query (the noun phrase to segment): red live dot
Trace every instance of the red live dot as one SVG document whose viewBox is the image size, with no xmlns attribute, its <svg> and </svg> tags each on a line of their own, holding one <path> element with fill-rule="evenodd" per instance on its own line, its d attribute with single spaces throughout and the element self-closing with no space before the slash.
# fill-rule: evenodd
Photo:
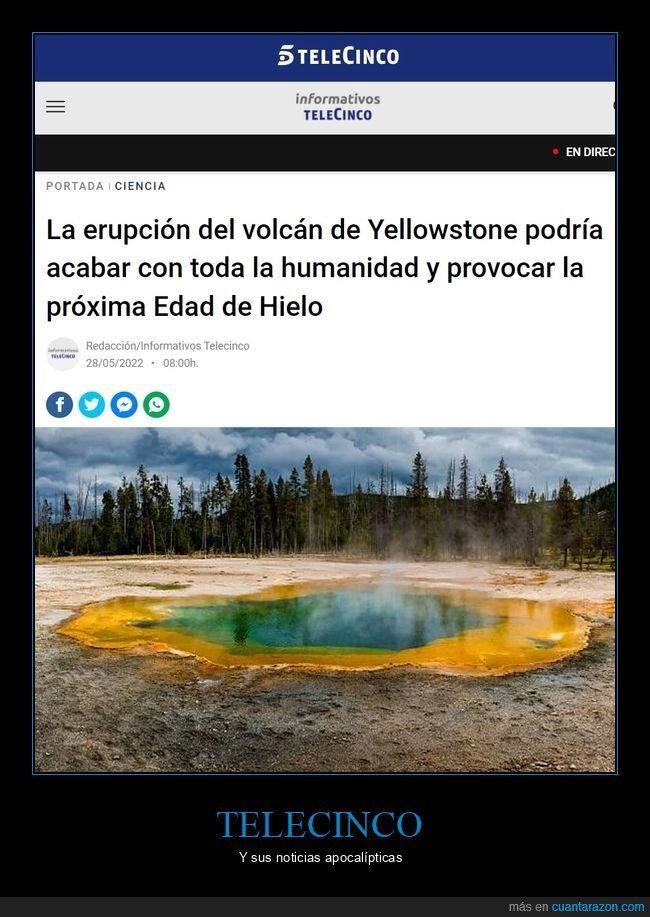
<svg viewBox="0 0 650 917">
<path fill-rule="evenodd" d="M 558 156 L 560 153 L 560 149 L 556 147 L 552 149 L 552 153 L 554 156 Z"/>
</svg>

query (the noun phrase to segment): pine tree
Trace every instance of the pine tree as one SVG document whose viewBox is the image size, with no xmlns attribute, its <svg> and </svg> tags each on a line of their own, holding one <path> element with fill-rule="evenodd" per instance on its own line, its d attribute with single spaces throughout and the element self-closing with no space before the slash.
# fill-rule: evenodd
<svg viewBox="0 0 650 917">
<path fill-rule="evenodd" d="M 225 550 L 232 554 L 231 509 L 233 498 L 233 490 L 229 477 L 225 477 L 218 472 L 212 491 L 212 498 L 213 510 L 216 514 L 219 549 L 222 554 Z"/>
<path fill-rule="evenodd" d="M 152 494 L 151 485 L 145 467 L 141 464 L 138 468 L 137 473 L 139 505 L 140 505 L 139 548 L 139 553 L 148 553 L 155 552 L 155 548 L 153 535 L 152 514 Z"/>
<path fill-rule="evenodd" d="M 252 539 L 253 535 L 252 514 L 252 492 L 250 468 L 247 456 L 243 454 L 237 454 L 235 461 L 235 492 L 233 502 L 235 538 L 237 550 L 252 553 Z"/>
<path fill-rule="evenodd" d="M 464 453 L 460 461 L 459 472 L 459 480 L 457 493 L 460 504 L 463 517 L 466 519 L 469 513 L 470 493 L 470 465 L 467 457 Z"/>
<path fill-rule="evenodd" d="M 267 482 L 267 501 L 269 516 L 269 539 L 268 550 L 275 552 L 277 548 L 277 505 L 275 489 L 272 480 L 269 478 Z"/>
<path fill-rule="evenodd" d="M 563 556 L 563 565 L 566 569 L 568 563 L 568 553 L 573 545 L 576 533 L 576 520 L 577 510 L 574 491 L 568 479 L 565 477 L 557 493 L 557 498 L 554 503 L 552 520 L 554 540 L 556 546 Z"/>
<path fill-rule="evenodd" d="M 72 513 L 70 501 L 68 494 L 64 492 L 62 501 L 61 532 L 61 540 L 64 553 L 71 553 L 72 547 L 73 530 L 72 523 Z"/>
<path fill-rule="evenodd" d="M 414 458 L 411 477 L 407 492 L 411 521 L 406 539 L 409 543 L 409 549 L 417 557 L 426 556 L 430 548 L 429 515 L 430 505 L 426 463 L 419 450 Z"/>
<path fill-rule="evenodd" d="M 313 521 L 314 499 L 316 487 L 316 482 L 313 463 L 310 455 L 307 455 L 303 465 L 303 481 L 302 490 L 306 503 L 307 529 L 307 543 L 308 551 L 313 550 Z"/>
<path fill-rule="evenodd" d="M 324 469 L 320 475 L 318 485 L 319 538 L 320 542 L 320 548 L 329 551 L 331 540 L 335 524 L 334 518 L 335 512 L 335 498 L 331 480 L 328 470 Z"/>
<path fill-rule="evenodd" d="M 275 498 L 276 508 L 277 530 L 276 542 L 280 554 L 284 554 L 286 546 L 288 529 L 290 521 L 289 504 L 289 492 L 287 484 L 281 474 L 277 480 L 275 487 Z"/>
<path fill-rule="evenodd" d="M 525 508 L 525 527 L 524 536 L 526 561 L 533 566 L 537 564 L 543 541 L 543 527 L 542 520 L 543 504 L 539 501 L 534 487 L 531 487 Z"/>
<path fill-rule="evenodd" d="M 102 501 L 102 508 L 99 520 L 99 536 L 100 550 L 107 554 L 111 554 L 115 552 L 116 548 L 116 519 L 115 515 L 116 507 L 116 502 L 112 490 L 107 490 L 103 492 Z"/>
<path fill-rule="evenodd" d="M 423 458 L 421 452 L 417 451 L 413 463 L 410 483 L 407 489 L 407 495 L 415 504 L 419 504 L 425 501 L 429 496 L 429 490 L 427 484 L 427 478 L 428 478 L 425 460 Z"/>
<path fill-rule="evenodd" d="M 271 547 L 271 509 L 269 502 L 268 486 L 269 480 L 263 468 L 259 473 L 254 475 L 252 493 L 253 549 L 253 553 L 258 555 Z"/>
<path fill-rule="evenodd" d="M 51 553 L 51 529 L 53 514 L 52 506 L 48 500 L 44 498 L 40 506 L 38 514 L 38 546 L 37 550 L 39 555 Z"/>
<path fill-rule="evenodd" d="M 301 484 L 299 474 L 297 468 L 293 467 L 290 476 L 288 486 L 288 532 L 289 540 L 293 545 L 294 553 L 297 553 L 302 544 L 302 525 L 301 502 Z"/>
<path fill-rule="evenodd" d="M 494 495 L 486 474 L 482 473 L 476 485 L 475 491 L 474 514 L 478 531 L 478 543 L 481 547 L 483 554 L 491 555 L 492 551 L 494 519 Z"/>
<path fill-rule="evenodd" d="M 446 502 L 450 502 L 454 499 L 455 493 L 455 477 L 456 469 L 455 460 L 450 460 L 447 472 L 446 484 L 444 492 L 444 498 Z"/>
<path fill-rule="evenodd" d="M 126 554 L 136 553 L 138 545 L 137 531 L 138 523 L 138 503 L 136 491 L 133 482 L 128 482 L 124 475 L 121 486 L 117 492 L 118 523 L 119 531 L 119 551 Z"/>
<path fill-rule="evenodd" d="M 497 531 L 500 537 L 502 548 L 502 555 L 504 559 L 509 559 L 512 552 L 511 536 L 512 522 L 512 508 L 515 502 L 511 476 L 504 459 L 502 455 L 495 472 L 494 481 L 494 487 L 496 518 Z"/>
<path fill-rule="evenodd" d="M 165 482 L 162 487 L 159 500 L 158 509 L 158 514 L 161 542 L 166 553 L 173 553 L 173 528 L 174 516 L 173 503 L 170 490 L 167 482 Z"/>
<path fill-rule="evenodd" d="M 497 505 L 501 507 L 506 508 L 514 503 L 514 491 L 511 477 L 503 456 L 502 456 L 495 471 L 494 482 L 494 493 Z"/>
<path fill-rule="evenodd" d="M 177 536 L 176 541 L 179 552 L 188 554 L 192 553 L 193 541 L 192 537 L 193 533 L 194 510 L 194 491 L 192 483 L 187 484 L 182 476 L 178 480 L 179 495 L 178 514 Z"/>
</svg>

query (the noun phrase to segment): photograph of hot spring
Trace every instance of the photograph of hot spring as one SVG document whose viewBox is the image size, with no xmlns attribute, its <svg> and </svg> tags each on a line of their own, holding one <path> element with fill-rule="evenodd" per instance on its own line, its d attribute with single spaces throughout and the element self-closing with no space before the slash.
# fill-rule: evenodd
<svg viewBox="0 0 650 917">
<path fill-rule="evenodd" d="M 40 772 L 377 773 L 535 773 L 612 772 L 615 768 L 615 492 L 614 430 L 607 428 L 311 428 L 89 429 L 37 430 L 34 550 L 36 559 L 35 628 L 35 769 Z"/>
</svg>

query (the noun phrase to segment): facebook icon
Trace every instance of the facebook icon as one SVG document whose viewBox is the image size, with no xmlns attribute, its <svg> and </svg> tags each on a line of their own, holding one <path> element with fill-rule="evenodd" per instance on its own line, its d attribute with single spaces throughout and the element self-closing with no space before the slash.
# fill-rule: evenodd
<svg viewBox="0 0 650 917">
<path fill-rule="evenodd" d="M 71 412 L 73 408 L 73 401 L 69 393 L 58 391 L 53 393 L 47 398 L 46 405 L 47 410 L 50 415 L 56 418 L 62 418 L 68 416 Z"/>
</svg>

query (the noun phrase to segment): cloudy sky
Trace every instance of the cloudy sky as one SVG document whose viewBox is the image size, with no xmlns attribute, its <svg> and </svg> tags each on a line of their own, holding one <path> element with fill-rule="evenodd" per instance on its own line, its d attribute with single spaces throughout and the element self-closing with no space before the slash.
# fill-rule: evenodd
<svg viewBox="0 0 650 917">
<path fill-rule="evenodd" d="M 430 490 L 435 491 L 444 486 L 448 462 L 466 453 L 470 461 L 472 476 L 484 471 L 490 476 L 502 454 L 513 473 L 518 491 L 524 495 L 532 484 L 539 492 L 547 486 L 550 492 L 565 475 L 569 478 L 578 494 L 614 479 L 614 430 L 609 428 L 355 428 L 162 428 L 158 429 L 50 428 L 37 431 L 36 471 L 38 494 L 43 497 L 76 492 L 78 480 L 97 481 L 100 490 L 116 485 L 124 474 L 130 479 L 140 463 L 173 483 L 181 475 L 197 484 L 219 473 L 231 475 L 234 457 L 239 451 L 248 454 L 252 469 L 263 469 L 275 479 L 280 474 L 287 476 L 295 464 L 300 471 L 305 456 L 310 453 L 316 467 L 328 467 L 338 492 L 347 492 L 352 477 L 358 483 L 377 478 L 382 464 L 389 467 L 400 485 L 406 486 L 414 454 L 420 450 L 427 463 Z"/>
</svg>

